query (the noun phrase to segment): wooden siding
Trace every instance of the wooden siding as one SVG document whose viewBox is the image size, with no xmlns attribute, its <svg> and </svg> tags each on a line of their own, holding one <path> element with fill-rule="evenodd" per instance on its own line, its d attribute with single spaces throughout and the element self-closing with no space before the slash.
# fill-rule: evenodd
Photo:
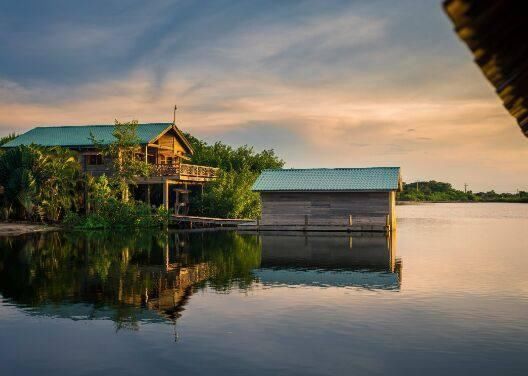
<svg viewBox="0 0 528 376">
<path fill-rule="evenodd" d="M 111 164 L 109 160 L 103 157 L 103 165 L 90 165 L 86 159 L 91 155 L 96 155 L 101 154 L 94 149 L 88 149 L 90 150 L 83 151 L 79 153 L 79 162 L 82 167 L 82 171 L 90 174 L 96 177 L 104 174 L 108 175 L 112 172 L 110 168 Z"/>
<path fill-rule="evenodd" d="M 175 132 L 171 130 L 159 138 L 157 142 L 161 147 L 165 148 L 169 148 L 176 154 L 184 154 L 185 150 L 176 137 Z"/>
<path fill-rule="evenodd" d="M 270 225 L 326 225 L 349 226 L 350 215 L 354 225 L 386 225 L 387 215 L 391 214 L 390 192 L 294 192 L 290 193 L 284 192 L 261 192 L 262 210 L 261 224 L 265 226 Z M 395 215 L 391 216 L 395 222 Z"/>
</svg>

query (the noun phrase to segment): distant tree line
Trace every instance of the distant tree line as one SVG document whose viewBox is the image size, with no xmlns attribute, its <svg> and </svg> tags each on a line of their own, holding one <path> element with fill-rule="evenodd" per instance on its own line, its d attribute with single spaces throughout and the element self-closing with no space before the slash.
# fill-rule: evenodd
<svg viewBox="0 0 528 376">
<path fill-rule="evenodd" d="M 470 190 L 466 191 L 458 190 L 452 187 L 451 183 L 440 182 L 432 180 L 433 181 L 420 181 L 403 184 L 403 191 L 398 194 L 398 200 L 403 201 L 418 201 L 441 202 L 528 202 L 528 192 L 524 191 L 520 191 L 516 193 L 498 193 L 493 190 L 486 192 L 474 192 Z"/>
</svg>

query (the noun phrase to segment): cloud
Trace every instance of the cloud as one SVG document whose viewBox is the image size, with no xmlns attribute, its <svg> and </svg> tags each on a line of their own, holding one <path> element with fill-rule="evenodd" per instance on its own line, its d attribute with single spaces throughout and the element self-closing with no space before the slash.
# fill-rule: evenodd
<svg viewBox="0 0 528 376">
<path fill-rule="evenodd" d="M 20 132 L 38 125 L 112 123 L 114 119 L 150 122 L 171 120 L 173 104 L 178 103 L 178 123 L 185 130 L 212 141 L 218 139 L 238 145 L 247 143 L 262 148 L 274 147 L 290 167 L 378 165 L 402 165 L 407 180 L 429 178 L 442 179 L 460 185 L 467 182 L 477 189 L 509 190 L 526 187 L 527 168 L 522 161 L 528 158 L 527 144 L 493 92 L 454 35 L 437 2 L 402 1 L 392 7 L 373 2 L 219 2 L 157 1 L 126 6 L 121 2 L 109 2 L 102 13 L 96 3 L 85 2 L 78 8 L 67 1 L 63 7 L 45 7 L 39 1 L 32 13 L 15 5 L 0 5 L 0 43 L 6 42 L 0 55 L 0 130 L 4 134 L 15 130 Z"/>
</svg>

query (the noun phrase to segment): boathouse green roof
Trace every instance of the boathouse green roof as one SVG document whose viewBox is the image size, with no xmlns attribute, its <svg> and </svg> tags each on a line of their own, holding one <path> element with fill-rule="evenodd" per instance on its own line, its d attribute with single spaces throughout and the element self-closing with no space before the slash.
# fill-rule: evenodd
<svg viewBox="0 0 528 376">
<path fill-rule="evenodd" d="M 91 134 L 104 145 L 114 141 L 113 132 L 115 125 L 111 125 L 95 125 L 73 126 L 54 126 L 36 127 L 5 144 L 1 147 L 13 147 L 34 144 L 44 146 L 83 147 L 88 147 L 93 145 L 91 138 Z M 150 142 L 167 129 L 172 126 L 172 123 L 147 123 L 143 124 L 138 124 L 137 131 L 137 135 L 141 144 L 146 144 Z"/>
<path fill-rule="evenodd" d="M 341 191 L 346 192 L 356 191 L 360 192 L 367 191 L 393 191 L 401 189 L 400 167 L 370 167 L 368 168 L 326 168 L 304 169 L 272 169 L 264 170 L 258 178 L 252 187 L 253 191 L 268 192 L 280 192 L 289 191 L 302 192 L 306 191 L 331 192 Z"/>
</svg>

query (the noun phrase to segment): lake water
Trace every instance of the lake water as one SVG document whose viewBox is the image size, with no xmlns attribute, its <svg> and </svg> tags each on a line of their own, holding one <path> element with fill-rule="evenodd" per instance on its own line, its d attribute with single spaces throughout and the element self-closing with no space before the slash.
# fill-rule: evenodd
<svg viewBox="0 0 528 376">
<path fill-rule="evenodd" d="M 386 375 L 527 375 L 528 367 L 528 204 L 430 204 L 398 207 L 398 230 L 393 238 L 370 234 L 240 234 L 233 232 L 183 233 L 53 233 L 0 239 L 0 375 L 107 375 L 177 375 Z"/>
</svg>

